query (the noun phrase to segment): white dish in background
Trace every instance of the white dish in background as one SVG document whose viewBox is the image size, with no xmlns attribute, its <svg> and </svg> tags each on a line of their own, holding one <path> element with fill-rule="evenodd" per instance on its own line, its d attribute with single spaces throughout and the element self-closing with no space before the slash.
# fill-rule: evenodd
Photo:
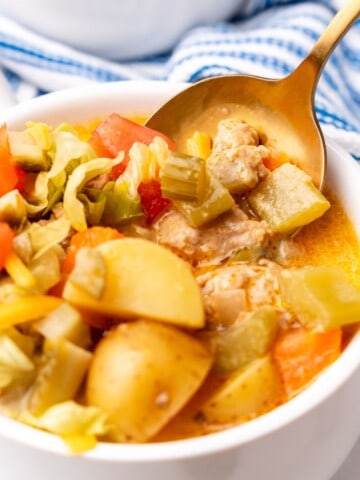
<svg viewBox="0 0 360 480">
<path fill-rule="evenodd" d="M 107 480 L 220 480 L 263 480 L 270 477 L 279 480 L 329 480 L 352 449 L 360 432 L 360 416 L 355 412 L 360 400 L 360 334 L 357 334 L 340 358 L 301 394 L 275 410 L 244 425 L 200 438 L 160 444 L 132 445 L 100 444 L 96 449 L 81 456 L 70 456 L 60 439 L 0 416 L 1 471 L 6 473 L 6 479 L 15 480 L 25 475 L 28 480 L 62 480 L 73 478 L 96 480 L 103 478 Z M 22 128 L 27 120 L 40 120 L 55 124 L 62 121 L 81 122 L 115 111 L 129 115 L 152 111 L 185 85 L 156 82 L 125 82 L 85 87 L 54 93 L 17 106 L 2 115 L 11 128 Z M 328 160 L 327 182 L 341 199 L 359 234 L 360 230 L 360 167 L 344 151 L 328 140 Z"/>
<path fill-rule="evenodd" d="M 185 31 L 201 23 L 213 22 L 228 19 L 239 7 L 239 0 L 183 0 L 179 1 L 157 0 L 132 0 L 128 1 L 116 0 L 91 1 L 83 0 L 0 0 L 0 12 L 18 21 L 34 31 L 65 44 L 102 57 L 114 59 L 128 59 L 162 52 L 173 47 Z"/>
</svg>

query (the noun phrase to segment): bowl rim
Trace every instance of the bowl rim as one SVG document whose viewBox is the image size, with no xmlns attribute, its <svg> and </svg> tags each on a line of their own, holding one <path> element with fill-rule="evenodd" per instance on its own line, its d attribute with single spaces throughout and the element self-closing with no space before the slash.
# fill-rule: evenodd
<svg viewBox="0 0 360 480">
<path fill-rule="evenodd" d="M 208 455 L 239 447 L 269 435 L 296 421 L 314 409 L 343 386 L 360 366 L 360 332 L 359 330 L 339 358 L 323 372 L 319 376 L 315 381 L 295 397 L 269 412 L 249 422 L 218 432 L 204 436 L 167 442 L 143 444 L 114 444 L 99 442 L 95 449 L 83 454 L 83 458 L 99 461 L 129 463 L 154 462 L 176 460 Z M 16 121 L 19 117 L 23 118 L 27 111 L 39 114 L 43 111 L 46 118 L 46 111 L 55 110 L 70 100 L 80 103 L 90 99 L 96 94 L 98 98 L 110 99 L 112 95 L 123 96 L 129 94 L 168 97 L 185 87 L 186 83 L 158 81 L 125 81 L 76 87 L 44 95 L 16 106 L 1 115 L 5 120 Z M 41 431 L 0 415 L 0 435 L 18 443 L 50 453 L 68 456 L 69 453 L 61 439 L 49 433 Z M 359 165 L 348 153 L 331 140 L 325 137 L 329 156 L 340 156 L 354 174 L 360 176 Z"/>
</svg>

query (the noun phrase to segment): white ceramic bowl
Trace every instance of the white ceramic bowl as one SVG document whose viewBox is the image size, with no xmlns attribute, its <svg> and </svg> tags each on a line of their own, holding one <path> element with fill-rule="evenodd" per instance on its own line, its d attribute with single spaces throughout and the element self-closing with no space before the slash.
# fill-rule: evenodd
<svg viewBox="0 0 360 480">
<path fill-rule="evenodd" d="M 133 445 L 100 444 L 96 449 L 82 456 L 70 456 L 58 438 L 0 416 L 0 457 L 1 479 L 19 480 L 26 476 L 26 480 L 63 480 L 71 478 L 91 480 L 170 480 L 262 480 L 270 478 L 278 480 L 328 480 L 349 453 L 360 432 L 360 416 L 357 411 L 360 400 L 360 334 L 358 334 L 337 361 L 332 365 L 305 391 L 284 405 L 247 424 L 201 438 L 159 444 Z M 42 120 L 55 124 L 65 120 L 79 122 L 115 111 L 130 114 L 150 112 L 166 99 L 180 89 L 184 85 L 152 82 L 128 82 L 86 87 L 50 94 L 13 108 L 5 116 L 10 128 L 22 128 L 26 120 Z M 338 195 L 360 234 L 360 167 L 346 153 L 328 141 L 328 167 L 326 181 Z"/>
<path fill-rule="evenodd" d="M 81 50 L 112 59 L 127 59 L 162 52 L 172 47 L 186 30 L 201 23 L 212 22 L 226 19 L 234 13 L 242 0 L 181 0 L 177 1 L 161 0 L 104 0 L 100 1 L 84 0 L 0 0 L 0 11 L 30 28 L 50 38 L 57 40 Z"/>
</svg>

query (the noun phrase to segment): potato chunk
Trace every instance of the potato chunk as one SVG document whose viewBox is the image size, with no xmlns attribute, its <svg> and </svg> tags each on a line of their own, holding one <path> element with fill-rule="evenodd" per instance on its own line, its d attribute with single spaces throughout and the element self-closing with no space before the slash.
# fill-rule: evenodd
<svg viewBox="0 0 360 480">
<path fill-rule="evenodd" d="M 192 328 L 198 328 L 204 326 L 204 308 L 200 289 L 188 265 L 174 254 L 163 247 L 147 240 L 132 238 L 126 238 L 105 243 L 95 248 L 103 257 L 106 268 L 106 279 L 104 291 L 100 299 L 96 299 L 83 289 L 72 283 L 70 278 L 65 287 L 63 296 L 71 303 L 81 308 L 102 313 L 117 318 L 133 318 L 144 317 Z M 84 282 L 88 280 L 84 274 Z"/>
<path fill-rule="evenodd" d="M 212 357 L 205 347 L 190 335 L 170 326 L 145 320 L 139 320 L 119 325 L 101 340 L 95 352 L 94 357 L 89 373 L 87 387 L 87 404 L 97 406 L 109 414 L 109 421 L 114 425 L 113 440 L 124 440 L 130 442 L 143 442 L 155 435 L 187 402 L 202 383 L 212 363 Z"/>
<path fill-rule="evenodd" d="M 200 410 L 205 416 L 207 423 L 216 424 L 232 424 L 248 420 L 271 409 L 279 402 L 281 393 L 281 387 L 280 378 L 276 368 L 270 356 L 269 355 L 253 361 L 245 367 L 238 370 L 230 376 L 227 380 L 206 402 Z"/>
<path fill-rule="evenodd" d="M 285 270 L 281 273 L 280 280 L 280 285 L 281 295 L 291 311 L 297 316 L 302 324 L 307 327 L 313 327 L 323 329 L 329 329 L 353 323 L 358 322 L 360 318 L 360 291 L 351 285 L 348 281 L 344 273 L 341 269 L 334 267 L 307 267 Z"/>
<path fill-rule="evenodd" d="M 320 217 L 331 205 L 322 194 L 313 184 L 310 176 L 296 166 L 289 163 L 285 163 L 271 172 L 267 178 L 262 182 L 249 194 L 248 199 L 256 214 L 270 225 L 274 231 L 283 232 L 290 232 L 311 222 Z"/>
</svg>

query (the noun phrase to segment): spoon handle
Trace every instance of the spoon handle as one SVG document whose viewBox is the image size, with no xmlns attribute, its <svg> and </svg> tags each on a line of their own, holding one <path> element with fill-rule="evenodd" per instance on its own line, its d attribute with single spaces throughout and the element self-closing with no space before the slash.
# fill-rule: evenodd
<svg viewBox="0 0 360 480">
<path fill-rule="evenodd" d="M 308 55 L 290 76 L 294 80 L 301 76 L 301 81 L 305 81 L 310 91 L 314 94 L 317 82 L 328 58 L 337 45 L 348 30 L 360 15 L 360 0 L 348 0 L 337 13 L 317 41 Z"/>
</svg>

